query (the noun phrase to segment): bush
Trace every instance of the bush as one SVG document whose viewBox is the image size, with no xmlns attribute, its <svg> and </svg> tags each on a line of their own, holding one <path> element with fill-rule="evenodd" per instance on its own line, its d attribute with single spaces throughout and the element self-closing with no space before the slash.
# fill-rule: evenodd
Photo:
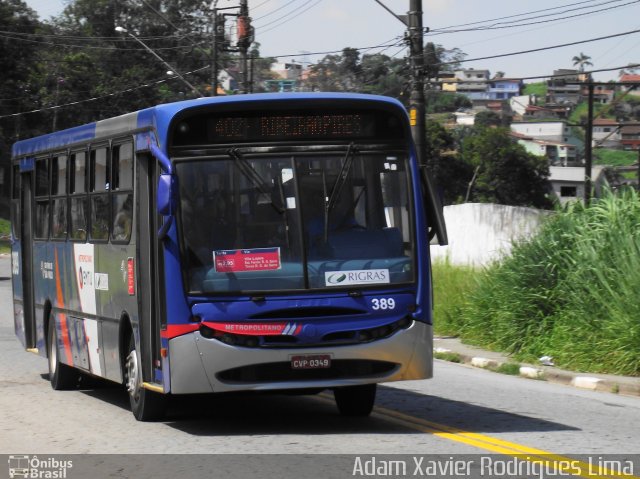
<svg viewBox="0 0 640 479">
<path fill-rule="evenodd" d="M 632 375 L 640 375 L 640 301 L 636 298 L 640 287 L 640 199 L 635 191 L 629 189 L 616 194 L 610 193 L 587 208 L 575 203 L 550 217 L 533 240 L 515 245 L 511 256 L 487 269 L 464 303 L 455 307 L 460 316 L 456 323 L 460 335 L 469 342 L 510 352 L 525 360 L 531 360 L 543 355 L 553 356 L 556 364 L 574 369 Z"/>
<path fill-rule="evenodd" d="M 453 266 L 447 261 L 436 261 L 432 266 L 432 270 L 434 290 L 434 332 L 439 335 L 456 335 L 462 326 L 461 321 L 460 310 L 464 304 L 467 293 L 474 288 L 476 279 L 481 273 L 470 267 Z"/>
</svg>

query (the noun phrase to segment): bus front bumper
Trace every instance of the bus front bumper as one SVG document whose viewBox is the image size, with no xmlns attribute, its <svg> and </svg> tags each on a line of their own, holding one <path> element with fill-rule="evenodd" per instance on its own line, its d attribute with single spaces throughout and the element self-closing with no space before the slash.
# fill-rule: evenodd
<svg viewBox="0 0 640 479">
<path fill-rule="evenodd" d="M 169 351 L 171 378 L 171 394 L 184 394 L 241 391 L 258 391 L 334 387 L 393 381 L 432 378 L 432 362 L 433 345 L 431 325 L 415 321 L 408 329 L 398 331 L 391 337 L 361 344 L 316 346 L 307 348 L 251 348 L 232 346 L 213 339 L 204 338 L 198 331 L 171 339 L 169 343 Z M 317 370 L 295 371 L 291 369 L 292 356 L 330 356 L 332 365 L 358 365 L 353 375 L 343 372 L 333 375 L 330 369 L 316 375 Z M 273 379 L 253 371 L 265 371 L 265 367 L 274 373 Z M 246 374 L 232 375 L 232 371 L 250 372 Z M 385 365 L 381 367 L 366 369 L 372 365 Z"/>
</svg>

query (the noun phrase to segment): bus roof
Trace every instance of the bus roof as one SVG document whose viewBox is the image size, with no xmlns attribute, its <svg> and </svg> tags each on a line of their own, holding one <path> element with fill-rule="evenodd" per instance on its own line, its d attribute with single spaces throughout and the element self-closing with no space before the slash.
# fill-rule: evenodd
<svg viewBox="0 0 640 479">
<path fill-rule="evenodd" d="M 12 158 L 28 156 L 55 149 L 62 149 L 76 144 L 144 130 L 153 129 L 157 130 L 160 149 L 165 150 L 167 133 L 171 121 L 176 114 L 188 109 L 209 105 L 237 103 L 238 104 L 301 101 L 318 102 L 332 100 L 373 101 L 385 104 L 404 110 L 403 105 L 398 101 L 389 97 L 371 95 L 344 93 L 268 93 L 262 94 L 237 95 L 209 97 L 164 104 L 115 117 L 71 128 L 16 142 L 12 149 Z"/>
</svg>

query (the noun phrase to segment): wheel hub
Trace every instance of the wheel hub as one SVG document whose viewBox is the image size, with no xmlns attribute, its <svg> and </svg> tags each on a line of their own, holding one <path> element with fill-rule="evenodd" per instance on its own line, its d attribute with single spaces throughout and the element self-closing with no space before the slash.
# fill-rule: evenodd
<svg viewBox="0 0 640 479">
<path fill-rule="evenodd" d="M 49 347 L 50 348 L 49 353 L 49 369 L 51 373 L 55 373 L 56 369 L 57 361 L 57 351 L 56 336 L 55 334 L 51 334 L 50 342 Z"/>
<path fill-rule="evenodd" d="M 126 382 L 126 386 L 127 390 L 131 396 L 136 397 L 138 393 L 139 389 L 139 371 L 136 354 L 135 350 L 130 352 L 127 358 L 126 363 L 126 369 L 127 373 Z"/>
</svg>

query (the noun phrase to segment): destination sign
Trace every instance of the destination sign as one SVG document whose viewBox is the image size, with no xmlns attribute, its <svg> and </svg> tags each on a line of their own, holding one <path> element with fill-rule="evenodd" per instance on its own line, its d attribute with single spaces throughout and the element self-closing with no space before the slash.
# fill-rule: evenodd
<svg viewBox="0 0 640 479">
<path fill-rule="evenodd" d="M 200 111 L 181 119 L 174 125 L 170 140 L 171 146 L 187 146 L 225 144 L 254 143 L 343 141 L 392 140 L 407 138 L 406 122 L 401 115 L 383 110 L 360 108 L 332 108 L 328 106 L 318 107 L 310 105 L 293 109 L 263 110 L 250 110 L 236 111 L 229 108 L 221 111 Z"/>
<path fill-rule="evenodd" d="M 209 133 L 211 141 L 248 140 L 263 140 L 328 139 L 370 137 L 374 135 L 374 124 L 370 115 L 352 114 L 334 114 L 294 115 L 242 116 L 236 116 L 212 118 L 209 123 Z"/>
</svg>

